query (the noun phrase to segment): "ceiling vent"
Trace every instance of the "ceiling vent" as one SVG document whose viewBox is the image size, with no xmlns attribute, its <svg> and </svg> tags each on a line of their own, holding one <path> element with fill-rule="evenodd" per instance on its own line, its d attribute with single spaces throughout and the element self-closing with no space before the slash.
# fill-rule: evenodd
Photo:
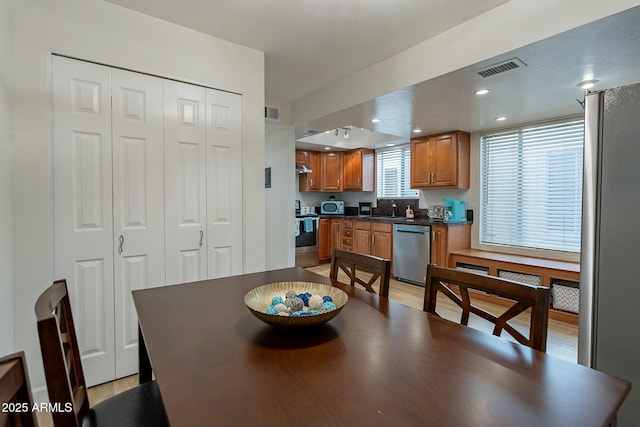
<svg viewBox="0 0 640 427">
<path fill-rule="evenodd" d="M 306 129 L 304 133 L 305 137 L 314 135 L 320 133 L 320 131 L 313 129 Z"/>
<path fill-rule="evenodd" d="M 526 66 L 526 64 L 517 58 L 512 58 L 512 59 L 496 64 L 484 69 L 477 72 L 477 74 L 484 78 L 490 77 L 499 74 Z"/>
<path fill-rule="evenodd" d="M 269 105 L 265 106 L 265 119 L 266 119 L 279 122 L 280 120 L 279 108 L 274 106 L 267 106 Z"/>
</svg>

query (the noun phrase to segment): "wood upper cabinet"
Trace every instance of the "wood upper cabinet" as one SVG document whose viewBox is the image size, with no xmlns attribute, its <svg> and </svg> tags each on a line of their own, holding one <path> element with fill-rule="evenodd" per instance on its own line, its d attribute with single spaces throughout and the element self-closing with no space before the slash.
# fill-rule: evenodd
<svg viewBox="0 0 640 427">
<path fill-rule="evenodd" d="M 470 142 L 469 132 L 456 131 L 443 134 L 418 138 L 411 141 L 411 174 L 410 178 L 411 188 L 469 188 Z"/>
<path fill-rule="evenodd" d="M 339 152 L 330 152 L 328 153 L 321 153 L 321 191 L 342 191 L 343 177 L 343 154 Z"/>
<path fill-rule="evenodd" d="M 459 225 L 433 225 L 431 228 L 432 237 L 431 256 L 431 263 L 444 267 L 449 267 L 449 255 L 453 252 L 464 249 L 470 248 L 471 238 L 471 224 L 461 224 Z"/>
<path fill-rule="evenodd" d="M 361 148 L 349 151 L 344 153 L 343 158 L 344 167 L 343 172 L 343 191 L 375 191 L 375 150 Z"/>
<path fill-rule="evenodd" d="M 319 260 L 326 260 L 331 258 L 332 250 L 332 230 L 331 225 L 332 219 L 319 218 L 318 233 L 319 255 Z"/>
<path fill-rule="evenodd" d="M 321 153 L 313 151 L 302 151 L 298 150 L 296 153 L 296 166 L 300 166 L 303 165 L 308 167 L 312 172 L 299 175 L 299 191 L 320 191 L 322 182 L 321 177 L 322 173 L 321 162 Z M 304 157 L 305 163 L 301 164 L 297 162 Z"/>
</svg>

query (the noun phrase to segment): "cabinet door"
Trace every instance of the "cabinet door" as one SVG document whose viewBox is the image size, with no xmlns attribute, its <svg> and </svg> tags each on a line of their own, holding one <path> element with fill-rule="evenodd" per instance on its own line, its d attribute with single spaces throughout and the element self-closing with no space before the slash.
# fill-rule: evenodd
<svg viewBox="0 0 640 427">
<path fill-rule="evenodd" d="M 321 168 L 321 153 L 312 151 L 306 151 L 306 166 L 310 168 L 313 172 L 299 175 L 299 191 L 321 191 L 321 179 L 322 173 Z"/>
<path fill-rule="evenodd" d="M 308 166 L 308 151 L 296 150 L 295 154 L 296 156 L 296 166 L 300 166 L 305 165 L 303 166 Z"/>
<path fill-rule="evenodd" d="M 373 245 L 372 254 L 381 258 L 392 259 L 392 233 L 388 232 L 382 232 L 374 231 L 372 235 L 372 241 Z"/>
<path fill-rule="evenodd" d="M 175 284 L 207 279 L 206 228 L 206 153 L 205 126 L 205 89 L 198 86 L 165 80 L 164 87 L 165 119 L 164 123 L 165 233 L 166 284 Z"/>
<path fill-rule="evenodd" d="M 331 219 L 331 251 L 335 248 L 341 249 L 342 244 L 342 234 L 341 219 Z"/>
<path fill-rule="evenodd" d="M 448 243 L 447 226 L 432 226 L 432 235 L 431 258 L 431 263 L 438 265 L 438 266 L 447 267 L 448 247 Z"/>
<path fill-rule="evenodd" d="M 341 153 L 321 153 L 321 169 L 322 191 L 342 191 L 342 159 L 343 157 Z"/>
<path fill-rule="evenodd" d="M 344 162 L 343 177 L 344 181 L 343 188 L 345 190 L 361 190 L 362 186 L 362 149 L 354 150 L 344 153 Z"/>
<path fill-rule="evenodd" d="M 326 260 L 331 258 L 332 248 L 332 240 L 331 219 L 319 219 L 318 241 L 319 247 L 319 260 Z"/>
<path fill-rule="evenodd" d="M 453 134 L 448 134 L 430 138 L 431 151 L 430 168 L 432 171 L 432 176 L 430 184 L 431 187 L 451 187 L 457 185 L 457 138 L 455 133 Z"/>
<path fill-rule="evenodd" d="M 411 141 L 410 150 L 411 148 L 410 161 L 411 170 L 410 173 L 410 184 L 411 188 L 420 188 L 429 187 L 430 185 L 432 173 L 430 166 L 430 160 L 431 154 L 429 140 L 428 138 L 419 138 Z"/>
<path fill-rule="evenodd" d="M 354 252 L 366 254 L 371 254 L 371 233 L 370 228 L 368 222 L 363 222 L 357 221 L 353 235 L 353 248 Z M 360 226 L 357 225 L 361 223 L 366 224 L 366 227 Z"/>
</svg>

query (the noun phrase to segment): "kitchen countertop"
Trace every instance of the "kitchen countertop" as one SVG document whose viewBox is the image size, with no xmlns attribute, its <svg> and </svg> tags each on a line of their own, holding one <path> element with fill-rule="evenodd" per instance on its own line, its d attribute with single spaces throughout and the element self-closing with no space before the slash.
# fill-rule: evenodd
<svg viewBox="0 0 640 427">
<path fill-rule="evenodd" d="M 388 216 L 364 215 L 319 215 L 320 219 L 330 219 L 334 218 L 339 219 L 346 219 L 364 221 L 377 221 L 397 224 L 418 225 L 435 225 L 454 226 L 459 225 L 472 224 L 472 221 L 458 222 L 446 222 L 434 220 L 427 218 L 408 219 L 403 216 L 392 217 Z"/>
</svg>

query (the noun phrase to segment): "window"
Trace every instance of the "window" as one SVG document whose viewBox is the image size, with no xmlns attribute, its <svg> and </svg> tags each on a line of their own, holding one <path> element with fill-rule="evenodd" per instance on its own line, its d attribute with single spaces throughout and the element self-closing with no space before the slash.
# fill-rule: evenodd
<svg viewBox="0 0 640 427">
<path fill-rule="evenodd" d="M 377 198 L 418 198 L 418 190 L 414 190 L 410 188 L 410 146 L 408 144 L 400 146 L 376 151 L 376 160 Z"/>
<path fill-rule="evenodd" d="M 487 135 L 481 138 L 480 241 L 484 243 L 575 252 L 580 252 L 581 227 L 584 121 L 580 119 L 567 122 L 541 125 Z"/>
</svg>

